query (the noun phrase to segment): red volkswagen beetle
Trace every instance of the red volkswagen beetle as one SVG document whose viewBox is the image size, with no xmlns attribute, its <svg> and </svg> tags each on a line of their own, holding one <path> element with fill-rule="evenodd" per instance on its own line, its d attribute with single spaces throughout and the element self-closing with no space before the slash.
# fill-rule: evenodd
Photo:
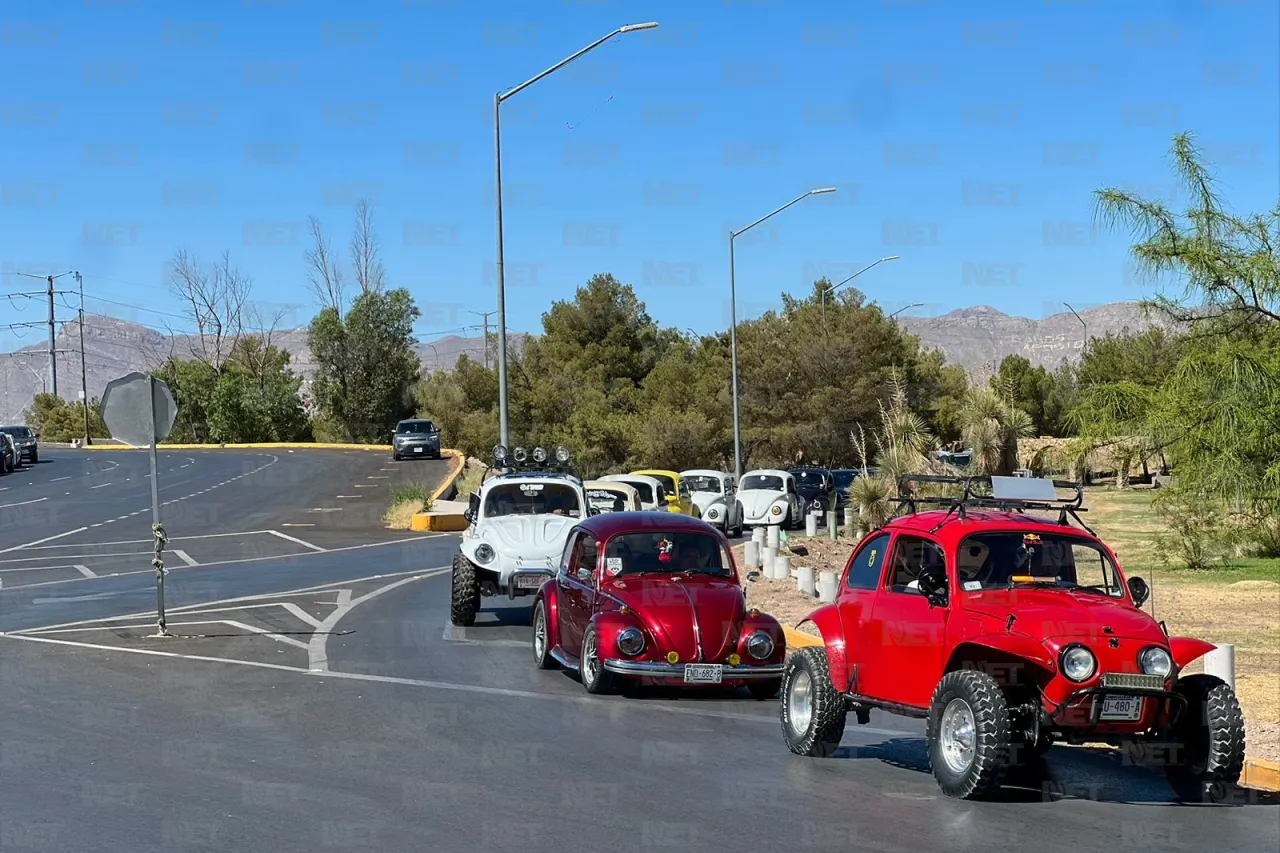
<svg viewBox="0 0 1280 853">
<path fill-rule="evenodd" d="M 744 591 L 726 538 L 711 525 L 689 516 L 663 512 L 607 513 L 587 518 L 571 530 L 556 577 L 544 583 L 533 604 L 533 653 L 539 669 L 562 667 L 579 673 L 587 693 L 609 693 L 627 679 L 664 684 L 747 686 L 754 698 L 767 699 L 777 695 L 784 667 L 785 639 L 780 623 L 770 615 L 746 608 Z"/>
</svg>

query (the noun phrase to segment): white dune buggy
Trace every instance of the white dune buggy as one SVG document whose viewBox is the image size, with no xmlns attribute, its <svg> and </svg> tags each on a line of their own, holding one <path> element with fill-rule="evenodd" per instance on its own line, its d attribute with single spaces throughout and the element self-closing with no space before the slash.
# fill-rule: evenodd
<svg viewBox="0 0 1280 853">
<path fill-rule="evenodd" d="M 497 474 L 484 480 L 480 490 L 470 495 L 470 505 L 464 514 L 470 524 L 464 533 L 452 569 L 451 621 L 454 626 L 474 625 L 482 597 L 504 595 L 511 599 L 535 594 L 545 580 L 554 576 L 570 530 L 581 520 L 596 513 L 587 500 L 581 480 L 568 470 L 569 450 L 560 446 L 553 462 L 543 448 L 535 448 L 531 458 L 518 446 L 511 456 L 501 444 L 493 450 Z"/>
</svg>

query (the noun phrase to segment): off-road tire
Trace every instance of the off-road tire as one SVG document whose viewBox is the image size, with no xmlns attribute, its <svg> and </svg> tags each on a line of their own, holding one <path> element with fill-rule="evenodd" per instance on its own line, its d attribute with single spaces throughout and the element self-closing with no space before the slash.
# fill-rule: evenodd
<svg viewBox="0 0 1280 853">
<path fill-rule="evenodd" d="M 454 558 L 452 568 L 451 621 L 454 626 L 467 627 L 474 625 L 480 606 L 480 589 L 475 567 L 463 554 L 459 553 Z"/>
<path fill-rule="evenodd" d="M 599 660 L 599 669 L 593 672 L 587 664 L 586 656 L 590 647 L 595 644 L 598 653 L 598 644 L 596 644 L 596 628 L 594 624 L 587 627 L 583 637 L 579 667 L 579 673 L 584 688 L 589 695 L 606 695 L 615 691 L 617 684 L 617 677 L 603 668 L 603 659 Z"/>
<path fill-rule="evenodd" d="M 792 753 L 807 757 L 830 757 L 838 749 L 844 732 L 847 710 L 846 703 L 831 681 L 826 652 L 823 647 L 804 647 L 793 652 L 785 667 L 781 685 L 780 720 L 785 742 Z M 795 682 L 802 675 L 808 675 L 811 693 L 811 709 L 809 722 L 802 732 L 797 730 L 792 725 L 789 700 Z"/>
<path fill-rule="evenodd" d="M 762 701 L 774 699 L 777 697 L 782 685 L 782 677 L 769 679 L 748 681 L 746 685 L 750 694 L 754 699 Z"/>
<path fill-rule="evenodd" d="M 1245 729 L 1242 711 L 1231 687 L 1218 677 L 1198 673 L 1180 679 L 1175 688 L 1188 702 L 1181 718 L 1170 734 L 1173 742 L 1181 746 L 1170 755 L 1178 762 L 1166 765 L 1166 775 L 1178 799 L 1184 802 L 1219 802 L 1227 797 L 1238 782 L 1243 770 L 1245 755 Z"/>
<path fill-rule="evenodd" d="M 997 683 L 991 676 L 976 670 L 957 670 L 944 675 L 934 692 L 929 709 L 926 732 L 930 768 L 942 791 L 949 796 L 961 799 L 977 799 L 988 796 L 1000 788 L 1009 767 L 1011 738 L 1010 720 L 1006 700 Z M 974 756 L 964 772 L 953 771 L 942 757 L 941 726 L 944 712 L 952 700 L 961 699 L 969 708 L 974 724 Z"/>
<path fill-rule="evenodd" d="M 533 635 L 532 643 L 533 655 L 537 668 L 543 670 L 557 669 L 560 665 L 550 653 L 553 646 L 549 632 L 549 621 L 547 617 L 545 601 L 540 599 L 534 606 L 532 615 Z M 542 633 L 542 647 L 540 652 L 538 646 L 538 633 L 540 629 Z"/>
</svg>

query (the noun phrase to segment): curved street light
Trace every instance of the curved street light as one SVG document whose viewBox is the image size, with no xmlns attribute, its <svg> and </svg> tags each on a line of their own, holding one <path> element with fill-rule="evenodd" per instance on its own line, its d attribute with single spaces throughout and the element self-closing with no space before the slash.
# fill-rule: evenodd
<svg viewBox="0 0 1280 853">
<path fill-rule="evenodd" d="M 897 255 L 884 257 L 875 261 L 859 270 L 840 282 L 823 290 L 821 295 L 822 301 L 822 317 L 825 329 L 825 302 L 827 294 L 832 293 L 844 286 L 860 275 L 878 265 L 883 263 L 900 259 Z"/>
<path fill-rule="evenodd" d="M 910 309 L 918 307 L 923 307 L 923 303 L 913 303 L 899 309 L 888 315 L 888 319 L 892 319 L 903 312 Z"/>
<path fill-rule="evenodd" d="M 822 188 L 810 190 L 737 231 L 731 231 L 729 237 L 730 260 L 731 356 L 732 385 L 731 392 L 733 408 L 735 473 L 735 482 L 740 481 L 743 474 L 740 420 L 740 406 L 736 333 L 736 293 L 734 247 L 734 239 L 777 214 L 810 196 L 835 192 L 836 188 Z"/>
<path fill-rule="evenodd" d="M 497 269 L 498 357 L 500 420 L 500 441 L 503 446 L 509 446 L 505 303 L 505 278 L 504 274 L 501 157 L 500 106 L 506 100 L 618 35 L 659 27 L 657 21 L 622 26 L 512 89 L 495 94 L 494 101 L 496 225 L 497 235 L 496 265 Z"/>
</svg>

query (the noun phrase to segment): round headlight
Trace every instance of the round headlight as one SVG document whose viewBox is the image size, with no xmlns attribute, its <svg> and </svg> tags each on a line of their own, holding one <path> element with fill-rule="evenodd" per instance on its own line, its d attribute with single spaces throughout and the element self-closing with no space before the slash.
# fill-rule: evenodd
<svg viewBox="0 0 1280 853">
<path fill-rule="evenodd" d="M 719 511 L 713 508 L 708 510 L 707 514 L 707 518 L 713 520 L 718 519 Z"/>
<path fill-rule="evenodd" d="M 533 451 L 533 458 L 535 462 L 542 463 L 546 461 L 548 457 L 547 451 L 544 448 L 538 447 Z"/>
<path fill-rule="evenodd" d="M 772 639 L 766 632 L 760 631 L 755 631 L 748 638 L 746 646 L 748 654 L 754 659 L 761 660 L 768 658 L 772 653 L 774 649 L 774 643 Z"/>
<path fill-rule="evenodd" d="M 645 645 L 644 637 L 641 631 L 633 627 L 627 627 L 617 634 L 616 645 L 619 651 L 628 656 L 633 656 L 642 652 Z"/>
<path fill-rule="evenodd" d="M 475 557 L 477 561 L 482 564 L 487 564 L 493 561 L 495 554 L 494 549 L 486 543 L 482 543 L 475 549 Z"/>
<path fill-rule="evenodd" d="M 493 457 L 495 461 L 500 463 L 506 459 L 508 453 L 507 449 L 504 445 L 500 444 L 494 447 L 493 452 Z"/>
<path fill-rule="evenodd" d="M 570 458 L 570 453 L 567 447 L 561 445 L 557 447 L 556 454 L 556 459 L 561 463 L 567 463 Z"/>
<path fill-rule="evenodd" d="M 1158 646 L 1151 646 L 1142 650 L 1139 655 L 1139 664 L 1143 673 L 1167 678 L 1171 674 L 1173 667 L 1173 662 L 1170 655 L 1165 649 Z"/>
<path fill-rule="evenodd" d="M 774 505 L 771 510 L 771 514 L 776 516 L 777 515 L 781 515 L 783 511 L 782 507 L 779 505 Z"/>
<path fill-rule="evenodd" d="M 514 457 L 517 462 L 524 462 L 527 458 L 527 451 L 522 447 L 516 447 L 514 451 Z"/>
<path fill-rule="evenodd" d="M 1097 664 L 1096 659 L 1091 651 L 1083 645 L 1076 644 L 1066 647 L 1061 654 L 1060 661 L 1061 670 L 1068 679 L 1077 682 L 1082 682 L 1087 680 L 1095 674 Z"/>
</svg>

